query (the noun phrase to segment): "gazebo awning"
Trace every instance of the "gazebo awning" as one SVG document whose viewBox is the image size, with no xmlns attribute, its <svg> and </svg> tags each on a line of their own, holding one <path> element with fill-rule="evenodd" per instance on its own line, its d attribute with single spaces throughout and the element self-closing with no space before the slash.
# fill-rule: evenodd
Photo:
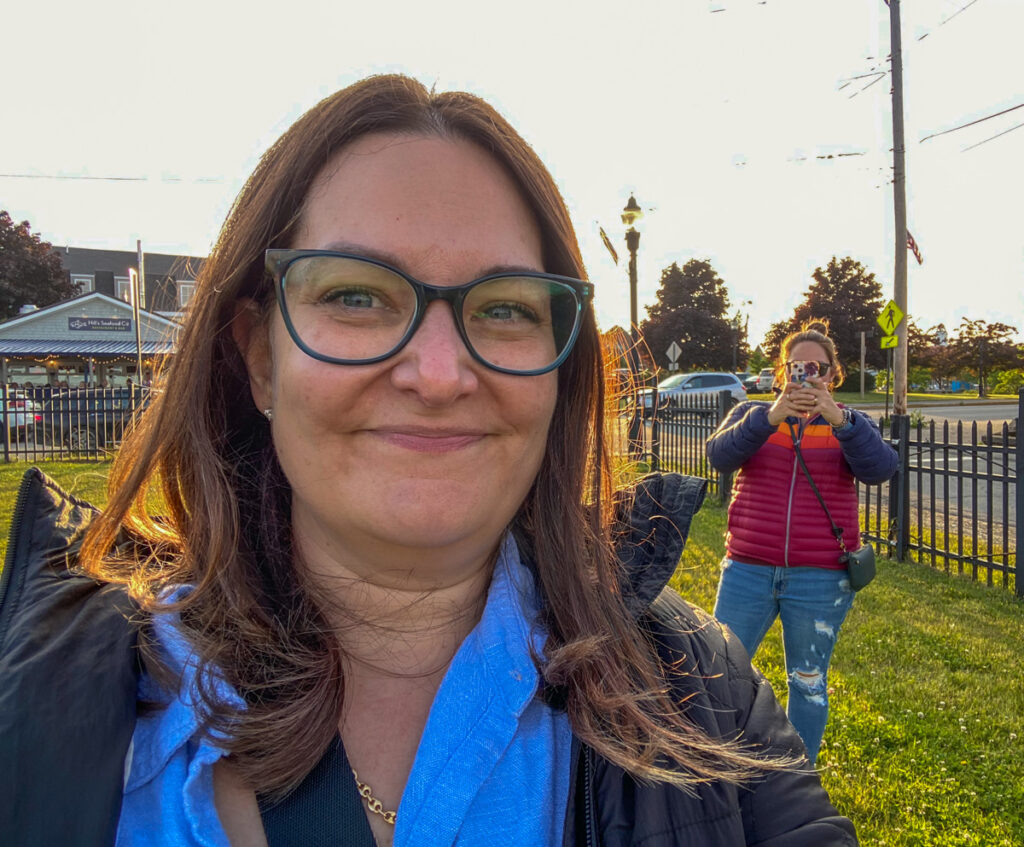
<svg viewBox="0 0 1024 847">
<path fill-rule="evenodd" d="M 35 357 L 58 356 L 101 357 L 130 356 L 136 354 L 136 345 L 134 341 L 101 341 L 0 339 L 0 357 L 15 357 L 30 356 Z M 167 355 L 174 353 L 174 344 L 170 341 L 144 341 L 141 345 L 142 355 Z"/>
</svg>

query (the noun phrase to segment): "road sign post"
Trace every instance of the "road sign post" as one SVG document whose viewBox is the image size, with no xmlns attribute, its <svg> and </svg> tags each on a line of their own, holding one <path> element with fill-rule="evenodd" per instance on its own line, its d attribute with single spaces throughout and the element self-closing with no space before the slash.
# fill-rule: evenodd
<svg viewBox="0 0 1024 847">
<path fill-rule="evenodd" d="M 666 354 L 669 361 L 669 370 L 674 371 L 678 370 L 678 359 L 682 351 L 676 341 L 673 341 L 667 349 Z"/>
</svg>

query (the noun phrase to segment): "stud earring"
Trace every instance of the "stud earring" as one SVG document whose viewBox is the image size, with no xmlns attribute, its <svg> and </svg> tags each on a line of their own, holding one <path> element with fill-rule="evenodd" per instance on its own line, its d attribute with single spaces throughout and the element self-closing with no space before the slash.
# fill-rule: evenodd
<svg viewBox="0 0 1024 847">
<path fill-rule="evenodd" d="M 264 415 L 268 421 L 273 421 L 273 408 L 268 408 L 263 410 Z"/>
</svg>

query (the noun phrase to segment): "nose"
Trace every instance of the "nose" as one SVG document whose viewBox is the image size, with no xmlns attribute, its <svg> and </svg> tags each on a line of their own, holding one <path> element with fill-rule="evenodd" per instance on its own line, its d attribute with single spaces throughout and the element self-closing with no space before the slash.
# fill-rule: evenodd
<svg viewBox="0 0 1024 847">
<path fill-rule="evenodd" d="M 411 339 L 396 356 L 396 361 L 391 371 L 392 384 L 399 389 L 415 392 L 426 405 L 443 406 L 476 389 L 478 380 L 472 357 L 459 335 L 451 308 L 447 303 L 436 301 L 428 306 L 419 325 Z"/>
</svg>

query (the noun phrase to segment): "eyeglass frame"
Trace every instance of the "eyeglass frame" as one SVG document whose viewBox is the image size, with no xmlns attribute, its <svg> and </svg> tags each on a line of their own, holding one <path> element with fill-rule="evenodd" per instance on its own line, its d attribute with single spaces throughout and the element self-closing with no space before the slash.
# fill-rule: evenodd
<svg viewBox="0 0 1024 847">
<path fill-rule="evenodd" d="M 401 351 L 409 342 L 422 323 L 427 307 L 436 300 L 446 302 L 450 307 L 458 334 L 473 359 L 490 370 L 511 375 L 532 376 L 549 373 L 563 364 L 573 349 L 582 326 L 584 314 L 593 297 L 593 286 L 589 282 L 569 277 L 537 271 L 521 271 L 490 274 L 460 285 L 439 286 L 423 282 L 385 262 L 358 254 L 336 251 L 312 249 L 269 248 L 265 252 L 265 268 L 274 280 L 276 298 L 286 327 L 294 343 L 311 358 L 331 364 L 348 365 L 368 365 L 387 360 Z M 297 260 L 311 257 L 334 257 L 355 260 L 377 266 L 397 275 L 408 283 L 415 293 L 416 307 L 408 327 L 394 347 L 385 354 L 369 359 L 343 359 L 318 352 L 303 341 L 293 323 L 287 307 L 284 291 L 284 281 L 289 267 Z M 469 340 L 462 316 L 462 305 L 469 291 L 481 284 L 497 279 L 526 277 L 567 285 L 574 292 L 577 306 L 573 328 L 562 351 L 553 363 L 545 367 L 523 371 L 503 368 L 487 361 L 477 352 Z"/>
</svg>

